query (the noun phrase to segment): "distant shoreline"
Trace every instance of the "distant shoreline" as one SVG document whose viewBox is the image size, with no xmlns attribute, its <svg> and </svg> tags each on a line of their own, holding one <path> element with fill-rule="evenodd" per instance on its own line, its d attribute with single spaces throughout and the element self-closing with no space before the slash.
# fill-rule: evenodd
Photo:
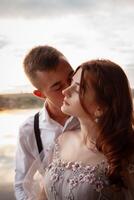
<svg viewBox="0 0 134 200">
<path fill-rule="evenodd" d="M 43 106 L 44 102 L 43 100 L 35 96 L 31 93 L 10 93 L 12 94 L 8 93 L 10 94 L 0 94 L 0 111 L 10 110 L 15 109 L 22 109 L 41 108 Z M 134 89 L 132 89 L 132 94 L 134 99 Z"/>
<path fill-rule="evenodd" d="M 31 93 L 15 93 L 13 94 L 0 94 L 0 111 L 15 109 L 23 109 L 38 108 L 42 107 L 44 103 L 44 101 L 38 98 Z"/>
</svg>

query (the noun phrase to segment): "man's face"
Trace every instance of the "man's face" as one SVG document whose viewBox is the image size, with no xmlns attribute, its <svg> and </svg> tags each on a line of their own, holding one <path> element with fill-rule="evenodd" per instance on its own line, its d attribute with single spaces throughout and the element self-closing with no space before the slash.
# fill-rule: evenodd
<svg viewBox="0 0 134 200">
<path fill-rule="evenodd" d="M 64 97 L 61 91 L 70 85 L 73 73 L 73 69 L 71 67 L 66 61 L 62 60 L 59 64 L 55 70 L 47 71 L 37 71 L 37 79 L 38 79 L 37 83 L 40 88 L 40 92 L 41 92 L 43 97 L 46 98 L 48 105 L 51 106 L 55 107 L 59 109 L 61 109 L 61 106 L 63 102 Z"/>
</svg>

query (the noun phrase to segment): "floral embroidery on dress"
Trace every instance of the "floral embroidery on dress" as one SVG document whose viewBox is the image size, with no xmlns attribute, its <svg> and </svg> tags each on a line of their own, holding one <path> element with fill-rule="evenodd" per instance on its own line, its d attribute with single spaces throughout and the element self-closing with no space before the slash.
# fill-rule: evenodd
<svg viewBox="0 0 134 200">
<path fill-rule="evenodd" d="M 99 164 L 95 166 L 87 165 L 83 165 L 79 162 L 65 162 L 60 159 L 59 154 L 58 145 L 56 142 L 55 146 L 54 157 L 52 163 L 48 166 L 47 171 L 49 171 L 51 179 L 51 185 L 50 189 L 52 193 L 53 191 L 54 198 L 58 197 L 58 191 L 56 191 L 56 182 L 58 181 L 62 181 L 64 177 L 64 173 L 68 170 L 70 171 L 70 175 L 68 179 L 67 180 L 68 187 L 69 189 L 69 193 L 64 197 L 68 200 L 72 200 L 74 199 L 73 190 L 79 185 L 85 183 L 89 185 L 90 187 L 92 184 L 93 189 L 97 191 L 97 192 L 101 192 L 101 191 L 104 187 L 105 186 L 109 185 L 108 178 L 107 180 L 106 174 L 108 169 L 106 164 L 107 163 L 103 161 Z"/>
</svg>

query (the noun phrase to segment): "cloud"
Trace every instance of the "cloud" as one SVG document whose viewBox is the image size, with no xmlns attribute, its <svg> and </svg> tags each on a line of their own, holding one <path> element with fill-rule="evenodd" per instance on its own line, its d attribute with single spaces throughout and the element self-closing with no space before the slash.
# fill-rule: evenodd
<svg viewBox="0 0 134 200">
<path fill-rule="evenodd" d="M 17 17 L 34 18 L 46 16 L 56 16 L 68 14 L 82 13 L 82 14 L 86 13 L 90 13 L 90 11 L 94 11 L 95 12 L 98 10 L 105 10 L 109 9 L 112 5 L 119 7 L 121 10 L 124 5 L 134 6 L 134 1 L 132 0 L 105 0 L 99 0 L 101 1 L 93 0 L 0 0 L 0 17 L 8 17 L 12 18 Z"/>
<path fill-rule="evenodd" d="M 81 11 L 86 8 L 89 7 L 89 8 L 95 5 L 96 0 L 49 0 L 51 1 L 45 0 L 4 0 L 0 0 L 0 16 L 3 17 L 14 17 L 18 16 L 23 17 L 39 17 L 43 16 L 52 15 L 52 16 L 56 14 L 56 15 L 65 14 L 66 12 L 71 13 Z"/>
<path fill-rule="evenodd" d="M 55 16 L 69 14 L 80 13 L 84 14 L 85 13 L 90 13 L 90 11 L 95 11 L 101 9 L 103 10 L 106 9 L 112 5 L 120 7 L 120 6 L 125 5 L 134 5 L 134 1 L 132 0 L 117 0 L 119 1 L 113 0 L 105 0 L 101 1 L 93 0 L 0 0 L 0 17 L 8 17 L 12 18 L 17 17 L 34 18 L 46 16 Z"/>
<path fill-rule="evenodd" d="M 4 48 L 4 47 L 10 43 L 8 41 L 7 38 L 3 37 L 5 36 L 0 35 L 0 49 Z"/>
</svg>

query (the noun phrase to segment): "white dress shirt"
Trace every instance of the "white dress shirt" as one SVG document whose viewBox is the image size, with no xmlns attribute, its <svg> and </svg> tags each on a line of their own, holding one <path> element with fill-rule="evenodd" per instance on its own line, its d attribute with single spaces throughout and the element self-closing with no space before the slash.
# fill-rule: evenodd
<svg viewBox="0 0 134 200">
<path fill-rule="evenodd" d="M 19 130 L 18 142 L 17 147 L 16 156 L 15 177 L 15 191 L 16 199 L 19 200 L 24 200 L 28 199 L 24 191 L 23 186 L 23 182 L 26 175 L 30 167 L 35 159 L 39 156 L 38 149 L 36 142 L 34 130 L 34 116 L 32 116 L 26 120 L 21 126 Z M 64 127 L 60 124 L 52 119 L 50 117 L 45 106 L 44 106 L 42 110 L 39 113 L 39 129 L 40 127 L 41 138 L 44 150 L 47 149 L 49 145 L 50 145 L 55 142 L 54 141 L 60 134 L 66 130 L 78 129 L 79 127 L 79 123 L 77 119 L 72 117 L 69 118 L 66 122 L 64 126 Z"/>
</svg>

